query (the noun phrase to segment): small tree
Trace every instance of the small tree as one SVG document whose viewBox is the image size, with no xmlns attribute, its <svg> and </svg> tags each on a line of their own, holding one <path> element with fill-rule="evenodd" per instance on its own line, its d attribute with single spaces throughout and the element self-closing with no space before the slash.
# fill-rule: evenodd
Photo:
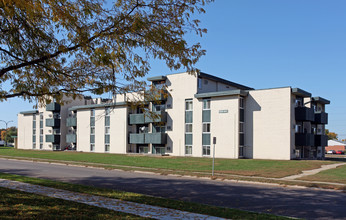
<svg viewBox="0 0 346 220">
<path fill-rule="evenodd" d="M 328 140 L 337 140 L 338 139 L 338 135 L 337 134 L 333 132 L 329 132 L 329 130 L 327 129 L 325 129 L 325 132 L 328 137 Z"/>
</svg>

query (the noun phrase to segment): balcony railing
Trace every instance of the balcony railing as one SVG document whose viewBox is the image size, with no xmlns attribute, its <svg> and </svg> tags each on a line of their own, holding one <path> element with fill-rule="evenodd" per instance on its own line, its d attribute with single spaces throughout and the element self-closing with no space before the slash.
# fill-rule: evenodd
<svg viewBox="0 0 346 220">
<path fill-rule="evenodd" d="M 318 113 L 315 113 L 315 123 L 318 124 L 328 124 L 328 113 L 322 112 Z"/>
<path fill-rule="evenodd" d="M 60 127 L 60 119 L 48 118 L 50 119 L 46 119 L 46 127 Z"/>
<path fill-rule="evenodd" d="M 314 141 L 315 139 L 314 134 L 308 133 L 296 133 L 295 136 L 295 145 L 298 146 L 314 146 Z"/>
<path fill-rule="evenodd" d="M 77 118 L 75 117 L 68 117 L 66 120 L 66 126 L 69 127 L 76 127 L 77 125 Z"/>
<path fill-rule="evenodd" d="M 167 134 L 165 133 L 151 133 L 135 134 L 131 133 L 130 136 L 130 144 L 166 144 L 167 142 Z"/>
<path fill-rule="evenodd" d="M 60 135 L 55 135 L 51 134 L 53 135 L 46 135 L 46 142 L 50 142 L 54 144 L 56 144 L 60 143 Z"/>
<path fill-rule="evenodd" d="M 130 124 L 146 124 L 156 122 L 167 122 L 167 112 L 163 111 L 158 111 L 160 112 L 154 112 L 151 114 L 148 113 L 144 114 L 145 113 L 139 114 L 130 114 L 129 121 Z"/>
<path fill-rule="evenodd" d="M 302 107 L 296 107 L 295 110 L 295 120 L 298 121 L 314 121 L 315 119 L 315 117 L 314 112 L 312 108 Z"/>
<path fill-rule="evenodd" d="M 76 134 L 66 134 L 66 142 L 69 143 L 76 143 Z"/>
<path fill-rule="evenodd" d="M 321 146 L 323 147 L 328 145 L 328 136 L 326 135 L 315 135 L 315 146 Z"/>
<path fill-rule="evenodd" d="M 46 107 L 46 111 L 48 111 L 59 112 L 61 108 L 60 105 L 60 104 L 54 102 L 54 103 L 47 104 Z"/>
</svg>

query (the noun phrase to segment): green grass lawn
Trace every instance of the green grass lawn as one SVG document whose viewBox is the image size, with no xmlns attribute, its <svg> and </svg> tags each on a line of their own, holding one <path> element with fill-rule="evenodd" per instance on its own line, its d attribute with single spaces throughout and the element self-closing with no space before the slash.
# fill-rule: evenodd
<svg viewBox="0 0 346 220">
<path fill-rule="evenodd" d="M 79 203 L 34 194 L 3 188 L 0 187 L 0 219 L 145 219 L 134 215 L 123 213 Z"/>
<path fill-rule="evenodd" d="M 300 178 L 302 180 L 316 181 L 327 182 L 341 183 L 346 184 L 346 165 L 344 165 L 333 169 L 332 169 L 320 172 L 317 174 Z"/>
<path fill-rule="evenodd" d="M 18 181 L 60 189 L 77 192 L 107 197 L 117 199 L 151 205 L 169 208 L 219 217 L 233 219 L 261 219 L 266 220 L 276 219 L 280 220 L 289 218 L 267 214 L 250 212 L 234 209 L 225 208 L 175 200 L 148 196 L 141 194 L 94 187 L 60 182 L 42 179 L 2 173 L 0 173 L 0 178 Z M 19 198 L 18 200 L 13 200 L 17 197 L 14 194 L 12 203 L 7 202 L 7 196 L 2 191 L 0 186 L 0 213 L 4 210 L 9 213 L 15 213 L 21 210 L 26 213 L 22 216 L 18 216 L 21 220 L 23 217 L 28 218 L 34 217 L 35 213 L 44 212 L 47 206 L 47 219 L 50 219 L 48 215 L 52 207 L 56 206 L 52 212 L 57 209 L 59 210 L 66 206 L 58 206 L 60 204 L 65 204 L 63 200 L 55 199 L 51 199 L 41 196 L 37 196 L 38 200 L 37 203 L 32 203 L 30 198 L 27 200 Z M 107 219 L 108 212 L 102 212 L 102 208 L 96 208 L 95 214 L 90 214 L 90 218 L 99 219 L 98 215 L 103 218 Z M 76 209 L 75 203 L 71 202 L 71 212 L 69 213 L 63 213 L 65 217 L 61 218 L 69 218 L 72 211 Z M 59 200 L 60 203 L 58 205 L 49 203 L 50 200 L 54 201 Z M 35 195 L 24 193 L 24 196 L 28 196 L 35 199 Z M 83 212 L 85 205 L 80 204 L 81 209 L 76 208 L 82 212 Z M 1 210 L 1 205 L 6 203 L 10 204 L 6 206 Z M 123 217 L 122 213 L 116 213 L 113 215 Z M 78 216 L 77 212 L 77 219 L 84 219 L 83 216 Z M 34 214 L 29 211 L 35 209 Z M 22 207 L 18 211 L 17 206 Z M 56 216 L 52 219 L 55 219 L 60 216 Z M 130 219 L 133 216 L 128 215 Z M 91 206 L 90 210 L 94 210 Z"/>
<path fill-rule="evenodd" d="M 64 161 L 70 161 L 86 163 L 91 163 L 104 164 L 103 167 L 120 166 L 131 166 L 152 169 L 152 171 L 161 172 L 182 171 L 187 172 L 211 172 L 211 168 L 212 158 L 181 157 L 152 156 L 132 155 L 126 155 L 110 154 L 94 153 L 68 152 L 64 151 L 60 152 L 31 150 L 19 150 L 11 148 L 0 148 L 0 157 L 5 156 L 20 157 L 42 159 Z M 301 171 L 319 168 L 324 164 L 336 163 L 332 161 L 296 161 L 263 160 L 243 159 L 216 159 L 215 164 L 215 168 L 216 174 L 232 174 L 248 176 L 271 177 L 278 178 L 301 173 Z"/>
</svg>

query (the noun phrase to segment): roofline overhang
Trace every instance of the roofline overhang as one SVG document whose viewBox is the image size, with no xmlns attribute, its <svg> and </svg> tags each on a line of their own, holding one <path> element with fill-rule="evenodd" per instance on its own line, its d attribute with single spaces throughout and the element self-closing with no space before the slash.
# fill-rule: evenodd
<svg viewBox="0 0 346 220">
<path fill-rule="evenodd" d="M 311 97 L 311 93 L 308 92 L 299 88 L 293 88 L 291 89 L 292 93 L 292 94 L 304 97 Z"/>
<path fill-rule="evenodd" d="M 226 91 L 215 92 L 201 93 L 195 94 L 194 97 L 198 99 L 201 98 L 219 97 L 228 96 L 246 96 L 248 95 L 248 91 L 244 90 L 228 90 Z"/>
<path fill-rule="evenodd" d="M 330 104 L 330 101 L 321 97 L 312 97 L 312 99 L 315 103 L 316 102 L 323 104 Z"/>
</svg>

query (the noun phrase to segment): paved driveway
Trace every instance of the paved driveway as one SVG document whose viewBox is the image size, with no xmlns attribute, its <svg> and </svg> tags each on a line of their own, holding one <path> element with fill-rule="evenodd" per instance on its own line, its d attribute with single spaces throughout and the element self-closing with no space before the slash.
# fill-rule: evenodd
<svg viewBox="0 0 346 220">
<path fill-rule="evenodd" d="M 346 194 L 332 191 L 311 189 L 304 189 L 272 186 L 229 182 L 215 181 L 191 178 L 183 178 L 130 172 L 116 171 L 112 171 L 100 169 L 76 167 L 20 161 L 15 161 L 0 159 L 0 172 L 4 172 L 34 177 L 44 178 L 68 182 L 109 188 L 134 192 L 182 200 L 253 211 L 258 212 L 263 212 L 295 217 L 311 219 L 346 219 Z"/>
</svg>

